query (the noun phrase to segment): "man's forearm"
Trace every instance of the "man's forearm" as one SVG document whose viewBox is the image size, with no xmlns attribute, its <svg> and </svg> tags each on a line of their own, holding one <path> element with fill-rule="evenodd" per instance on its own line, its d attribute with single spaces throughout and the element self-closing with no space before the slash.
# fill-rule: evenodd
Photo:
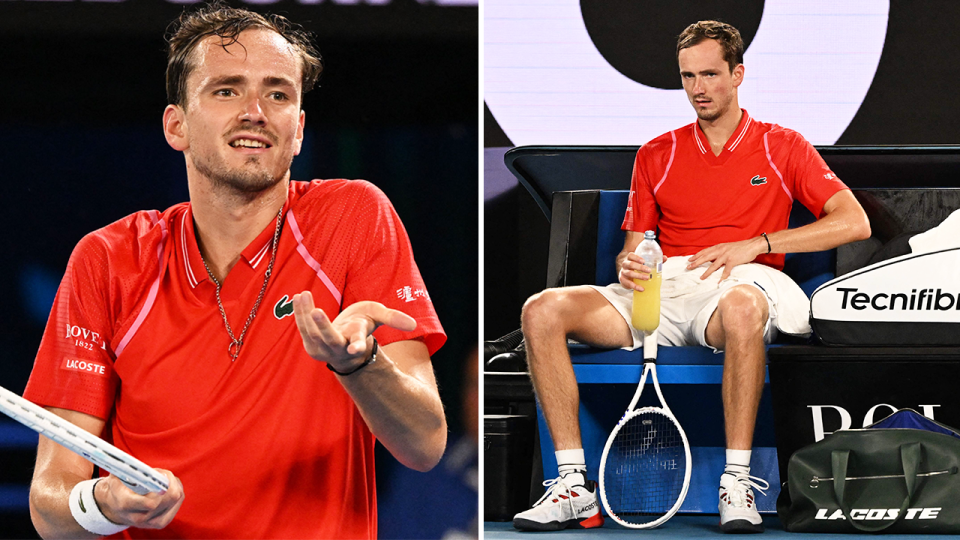
<svg viewBox="0 0 960 540">
<path fill-rule="evenodd" d="M 870 238 L 870 227 L 869 222 L 860 205 L 840 207 L 815 222 L 801 227 L 779 231 L 767 234 L 770 243 L 771 253 L 791 253 L 825 251 L 855 241 Z"/>
<path fill-rule="evenodd" d="M 68 504 L 68 499 L 73 487 L 85 478 L 65 474 L 54 478 L 34 478 L 30 491 L 30 511 L 32 522 L 38 533 L 43 539 L 68 538 L 99 538 L 99 535 L 91 533 L 82 528 L 70 512 Z"/>
<path fill-rule="evenodd" d="M 29 497 L 30 516 L 37 531 L 42 538 L 97 538 L 98 536 L 83 529 L 71 514 L 68 503 L 69 496 L 73 488 L 80 482 L 91 478 L 93 474 L 93 464 L 77 454 L 56 443 L 42 434 L 38 439 L 37 455 Z M 90 415 L 65 409 L 47 408 L 52 412 L 91 434 L 98 436 L 103 432 L 105 421 Z"/>
<path fill-rule="evenodd" d="M 426 362 L 419 362 L 408 369 L 410 373 L 402 371 L 398 364 L 409 355 L 426 356 L 426 348 L 421 342 L 396 342 L 380 348 L 376 362 L 351 375 L 338 376 L 343 386 L 356 404 L 371 431 L 398 461 L 411 468 L 420 471 L 429 470 L 438 463 L 445 449 L 447 430 L 443 407 L 438 394 L 429 357 Z"/>
</svg>

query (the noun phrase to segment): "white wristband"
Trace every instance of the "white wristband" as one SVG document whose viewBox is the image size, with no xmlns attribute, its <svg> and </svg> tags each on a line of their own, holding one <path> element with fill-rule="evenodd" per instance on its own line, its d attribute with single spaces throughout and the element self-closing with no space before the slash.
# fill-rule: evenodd
<svg viewBox="0 0 960 540">
<path fill-rule="evenodd" d="M 115 524 L 104 516 L 94 498 L 94 488 L 100 478 L 80 482 L 73 489 L 69 497 L 69 507 L 72 515 L 79 525 L 89 532 L 105 536 L 115 534 L 128 528 L 129 526 Z"/>
</svg>

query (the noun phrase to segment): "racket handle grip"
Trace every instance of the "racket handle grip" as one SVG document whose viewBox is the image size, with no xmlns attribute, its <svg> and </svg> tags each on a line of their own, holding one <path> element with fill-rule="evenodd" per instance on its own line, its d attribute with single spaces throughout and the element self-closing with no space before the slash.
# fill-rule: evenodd
<svg viewBox="0 0 960 540">
<path fill-rule="evenodd" d="M 655 361 L 657 357 L 657 345 L 658 333 L 656 329 L 652 332 L 645 332 L 643 339 L 643 357 L 645 361 L 650 360 Z"/>
</svg>

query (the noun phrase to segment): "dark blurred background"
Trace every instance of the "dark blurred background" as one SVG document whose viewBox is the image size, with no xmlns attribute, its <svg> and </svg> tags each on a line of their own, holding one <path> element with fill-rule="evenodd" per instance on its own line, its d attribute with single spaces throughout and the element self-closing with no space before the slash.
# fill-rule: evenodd
<svg viewBox="0 0 960 540">
<path fill-rule="evenodd" d="M 11 1 L 0 2 L 0 49 L 4 67 L 0 95 L 0 175 L 2 249 L 8 262 L 0 267 L 0 348 L 3 352 L 0 385 L 22 394 L 57 286 L 73 246 L 85 234 L 140 209 L 164 209 L 188 198 L 183 156 L 167 147 L 160 128 L 164 105 L 165 29 L 191 2 L 154 0 L 85 2 Z M 304 96 L 307 126 L 303 151 L 293 164 L 293 179 L 364 178 L 378 185 L 394 203 L 411 237 L 417 261 L 449 339 L 433 359 L 454 442 L 468 429 L 463 420 L 462 395 L 476 395 L 465 389 L 464 369 L 477 369 L 470 357 L 477 340 L 478 27 L 476 2 L 417 2 L 412 0 L 234 1 L 229 5 L 282 14 L 314 31 L 326 65 L 317 88 Z M 27 485 L 32 472 L 36 438 L 25 434 L 0 417 L 0 537 L 15 538 L 35 535 L 26 512 Z M 396 464 L 384 451 L 377 458 L 382 500 Z"/>
</svg>

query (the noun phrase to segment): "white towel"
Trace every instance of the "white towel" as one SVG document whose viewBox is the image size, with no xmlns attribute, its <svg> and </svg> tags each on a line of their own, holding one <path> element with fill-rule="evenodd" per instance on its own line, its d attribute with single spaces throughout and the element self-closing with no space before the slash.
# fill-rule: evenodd
<svg viewBox="0 0 960 540">
<path fill-rule="evenodd" d="M 909 243 L 914 254 L 933 252 L 951 248 L 960 247 L 960 209 L 953 212 L 939 225 L 925 232 L 915 235 L 909 239 Z"/>
</svg>

